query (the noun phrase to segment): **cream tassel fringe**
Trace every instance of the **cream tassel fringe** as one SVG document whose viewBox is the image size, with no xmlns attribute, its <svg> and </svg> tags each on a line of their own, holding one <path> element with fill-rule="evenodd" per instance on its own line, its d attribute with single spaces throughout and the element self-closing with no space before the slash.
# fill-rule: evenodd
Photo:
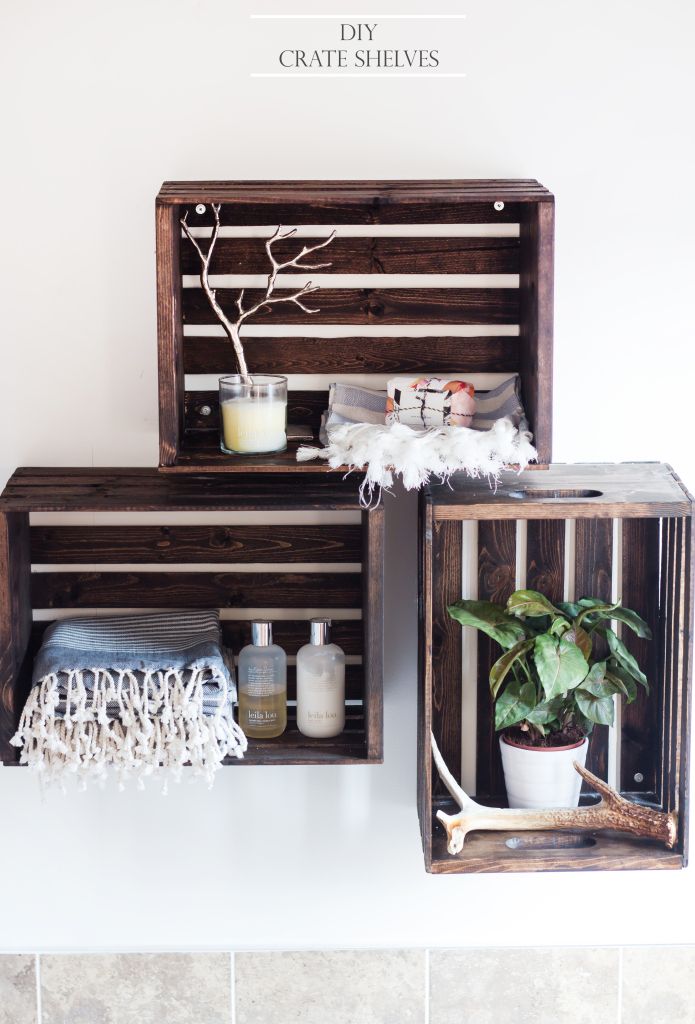
<svg viewBox="0 0 695 1024">
<path fill-rule="evenodd" d="M 142 789 L 147 776 L 162 776 L 164 793 L 170 777 L 179 782 L 185 765 L 211 786 L 225 756 L 241 758 L 248 745 L 243 731 L 233 719 L 226 677 L 220 673 L 215 679 L 220 685 L 218 708 L 210 715 L 203 715 L 203 670 L 192 671 L 188 683 L 177 669 L 147 672 L 142 683 L 129 671 L 110 672 L 93 668 L 94 686 L 86 688 L 81 671 L 69 672 L 66 697 L 60 697 L 58 675 L 50 674 L 32 689 L 11 744 L 22 748 L 21 761 L 40 774 L 43 780 L 63 782 L 71 774 L 80 779 L 84 787 L 88 778 L 105 779 L 109 766 L 115 769 L 120 789 L 128 778 L 134 778 Z M 108 717 L 107 705 L 118 703 L 118 718 Z M 66 712 L 58 718 L 55 710 L 64 703 Z"/>
<path fill-rule="evenodd" d="M 519 431 L 508 418 L 502 418 L 487 432 L 458 427 L 438 427 L 423 431 L 404 425 L 343 424 L 332 428 L 329 433 L 329 444 L 324 448 L 301 446 L 297 452 L 297 461 L 303 462 L 318 458 L 327 460 L 332 469 L 347 466 L 353 470 L 367 473 L 360 489 L 360 502 L 366 507 L 380 499 L 381 489 L 392 487 L 394 477 L 400 477 L 406 490 L 421 488 L 433 476 L 444 482 L 457 472 L 497 479 L 502 469 L 513 466 L 523 469 L 538 456 L 527 432 Z"/>
</svg>

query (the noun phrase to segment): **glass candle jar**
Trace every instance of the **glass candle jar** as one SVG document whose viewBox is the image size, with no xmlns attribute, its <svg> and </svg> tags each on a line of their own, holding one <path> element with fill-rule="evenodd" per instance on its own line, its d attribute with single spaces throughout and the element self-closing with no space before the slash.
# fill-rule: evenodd
<svg viewBox="0 0 695 1024">
<path fill-rule="evenodd" d="M 220 437 L 220 449 L 227 454 L 255 455 L 283 451 L 287 444 L 286 428 L 287 408 L 287 378 L 282 376 L 253 375 L 246 382 L 241 375 L 231 375 L 219 379 Z"/>
</svg>

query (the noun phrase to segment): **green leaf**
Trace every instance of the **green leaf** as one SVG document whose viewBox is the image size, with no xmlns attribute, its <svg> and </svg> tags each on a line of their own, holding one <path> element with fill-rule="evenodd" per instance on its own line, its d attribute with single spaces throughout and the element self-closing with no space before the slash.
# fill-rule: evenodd
<svg viewBox="0 0 695 1024">
<path fill-rule="evenodd" d="M 647 678 L 640 668 L 636 660 L 623 643 L 611 629 L 602 629 L 601 631 L 606 638 L 612 654 L 621 667 L 649 691 L 649 686 Z"/>
<path fill-rule="evenodd" d="M 625 697 L 628 704 L 633 702 L 637 693 L 637 685 L 633 678 L 622 670 L 620 666 L 614 665 L 613 670 L 606 673 L 606 679 L 612 682 L 615 686 Z"/>
<path fill-rule="evenodd" d="M 575 621 L 580 624 L 583 619 L 590 615 L 595 615 L 599 618 L 611 618 L 614 611 L 619 608 L 620 602 L 610 604 L 600 600 L 591 598 L 583 598 L 579 601 L 580 609 Z"/>
<path fill-rule="evenodd" d="M 519 723 L 524 720 L 533 708 L 536 702 L 536 692 L 533 682 L 528 681 L 521 683 L 516 680 L 512 680 L 505 690 L 498 698 L 495 705 L 495 730 L 500 730 Z"/>
<path fill-rule="evenodd" d="M 592 641 L 590 636 L 578 623 L 577 619 L 570 629 L 564 633 L 565 639 L 569 642 L 575 643 L 580 650 L 587 661 L 589 660 L 592 650 Z"/>
<path fill-rule="evenodd" d="M 613 725 L 614 719 L 614 704 L 611 696 L 595 696 L 582 689 L 576 691 L 576 701 L 579 708 L 583 715 L 590 721 L 597 724 L 608 725 Z"/>
<path fill-rule="evenodd" d="M 511 648 L 520 641 L 526 638 L 526 632 L 521 622 L 512 616 L 507 615 L 503 608 L 493 602 L 472 600 L 461 600 L 447 607 L 450 616 L 464 626 L 469 626 L 479 629 L 498 643 L 505 649 Z"/>
<path fill-rule="evenodd" d="M 563 697 L 557 697 L 550 701 L 545 701 L 536 705 L 529 713 L 526 717 L 526 721 L 536 726 L 545 726 L 557 720 L 559 711 L 563 702 Z"/>
<path fill-rule="evenodd" d="M 570 622 L 561 616 L 558 616 L 552 623 L 548 631 L 551 634 L 555 636 L 560 637 L 570 629 Z"/>
<path fill-rule="evenodd" d="M 508 673 L 516 661 L 523 657 L 534 646 L 534 639 L 532 639 L 522 641 L 509 650 L 497 660 L 490 670 L 489 680 L 492 697 L 496 698 L 500 688 Z"/>
<path fill-rule="evenodd" d="M 557 607 L 564 615 L 570 619 L 574 619 L 579 613 L 581 609 L 578 603 L 566 602 L 556 602 Z"/>
<path fill-rule="evenodd" d="M 652 639 L 652 634 L 651 630 L 645 621 L 635 612 L 630 609 L 624 608 L 619 608 L 609 617 L 626 625 L 639 637 L 645 639 Z"/>
<path fill-rule="evenodd" d="M 597 599 L 584 598 L 578 603 L 583 607 L 578 616 L 578 621 L 590 615 L 593 623 L 593 616 L 598 620 L 604 619 L 615 620 L 626 625 L 639 637 L 645 639 L 652 639 L 652 634 L 648 625 L 637 613 L 630 609 L 622 607 L 620 603 L 608 604 Z"/>
<path fill-rule="evenodd" d="M 577 688 L 575 692 L 578 700 L 580 693 L 587 694 L 598 698 L 611 697 L 618 692 L 622 692 L 622 686 L 616 684 L 607 678 L 606 673 L 606 662 L 600 662 L 593 665 L 587 676 Z"/>
<path fill-rule="evenodd" d="M 547 700 L 565 693 L 576 686 L 586 677 L 589 667 L 579 648 L 573 643 L 567 641 L 565 635 L 558 640 L 546 633 L 535 638 L 533 659 Z"/>
<path fill-rule="evenodd" d="M 527 616 L 534 617 L 547 615 L 553 618 L 559 614 L 557 609 L 541 593 L 531 590 L 518 590 L 511 595 L 507 603 L 507 612 L 517 616 Z"/>
</svg>

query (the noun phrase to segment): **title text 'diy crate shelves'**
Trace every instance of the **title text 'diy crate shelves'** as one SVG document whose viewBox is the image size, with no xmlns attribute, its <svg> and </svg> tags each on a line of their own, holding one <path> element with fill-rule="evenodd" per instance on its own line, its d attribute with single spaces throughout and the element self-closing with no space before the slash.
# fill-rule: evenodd
<svg viewBox="0 0 695 1024">
<path fill-rule="evenodd" d="M 547 472 L 505 476 L 504 484 L 491 490 L 484 481 L 454 480 L 451 487 L 431 486 L 421 497 L 420 540 L 421 589 L 418 804 L 426 867 L 433 872 L 653 868 L 678 868 L 687 858 L 687 781 L 690 702 L 692 591 L 692 500 L 673 472 L 664 464 L 551 466 Z M 468 794 L 490 806 L 505 806 L 505 791 L 488 682 L 489 669 L 500 653 L 494 642 L 450 618 L 446 606 L 464 597 L 503 602 L 520 586 L 540 591 L 553 601 L 587 596 L 621 601 L 648 621 L 654 639 L 641 640 L 624 628 L 621 638 L 646 672 L 652 690 L 648 697 L 641 689 L 635 703 L 620 707 L 615 728 L 596 726 L 590 740 L 587 767 L 631 799 L 679 814 L 678 838 L 674 850 L 612 833 L 558 838 L 558 833 L 473 832 L 467 836 L 461 854 L 450 856 L 436 811 L 454 808 L 431 760 L 431 731 L 449 767 Z M 587 790 L 581 801 L 596 799 Z"/>
<path fill-rule="evenodd" d="M 535 181 L 514 180 L 437 181 L 265 182 L 165 183 L 156 200 L 161 467 L 169 470 L 251 472 L 298 470 L 305 473 L 327 472 L 323 461 L 296 464 L 296 442 L 280 455 L 231 458 L 219 452 L 217 377 L 238 372 L 234 353 L 199 284 L 200 261 L 190 241 L 182 235 L 181 217 L 206 247 L 213 225 L 212 204 L 220 204 L 221 228 L 211 265 L 211 282 L 224 309 L 232 311 L 241 286 L 249 303 L 259 298 L 269 268 L 264 242 L 278 226 L 299 228 L 297 237 L 278 244 L 278 258 L 286 259 L 336 230 L 335 240 L 317 255 L 332 265 L 324 270 L 280 275 L 277 288 L 295 288 L 310 279 L 322 287 L 310 297 L 318 312 L 310 315 L 290 303 L 263 309 L 244 326 L 242 337 L 250 373 L 286 374 L 289 380 L 288 422 L 308 426 L 316 436 L 331 381 L 355 381 L 378 388 L 396 374 L 461 374 L 483 391 L 519 372 L 524 404 L 542 465 L 551 459 L 554 196 Z"/>
<path fill-rule="evenodd" d="M 25 469 L 16 470 L 0 499 L 0 756 L 5 764 L 17 764 L 17 750 L 8 744 L 30 687 L 32 662 L 47 624 L 58 616 L 160 609 L 216 608 L 221 612 L 224 642 L 236 652 L 250 640 L 250 618 L 259 615 L 275 619 L 275 638 L 291 658 L 288 670 L 289 727 L 280 738 L 250 741 L 245 759 L 231 764 L 305 764 L 378 763 L 382 757 L 383 508 L 360 510 L 354 484 L 335 477 L 301 477 L 285 489 L 276 477 L 168 476 L 155 469 Z M 293 702 L 296 697 L 294 655 L 307 640 L 310 615 L 329 615 L 333 620 L 333 637 L 349 657 L 346 673 L 346 730 L 334 739 L 307 739 L 296 730 Z M 180 514 L 195 512 L 195 524 Z"/>
</svg>

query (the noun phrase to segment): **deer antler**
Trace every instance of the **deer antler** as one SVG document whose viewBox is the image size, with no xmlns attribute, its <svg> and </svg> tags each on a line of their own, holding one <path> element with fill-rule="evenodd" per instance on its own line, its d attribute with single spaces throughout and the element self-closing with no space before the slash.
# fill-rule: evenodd
<svg viewBox="0 0 695 1024">
<path fill-rule="evenodd" d="M 331 243 L 336 235 L 335 229 L 325 240 L 312 246 L 304 246 L 298 256 L 281 263 L 276 260 L 272 250 L 273 244 L 296 235 L 296 227 L 285 231 L 279 225 L 274 234 L 266 242 L 265 248 L 271 264 L 271 270 L 268 275 L 264 297 L 248 309 L 243 309 L 244 289 L 241 289 L 235 303 L 239 315 L 234 322 L 229 319 L 216 298 L 216 290 L 211 287 L 209 280 L 209 269 L 212 255 L 219 233 L 221 204 L 211 204 L 215 221 L 209 246 L 206 253 L 193 236 L 187 223 L 188 211 L 180 221 L 184 233 L 198 253 L 201 263 L 200 279 L 202 287 L 212 308 L 233 345 L 237 359 L 240 374 L 247 383 L 250 379 L 240 336 L 242 324 L 262 308 L 284 302 L 295 303 L 304 313 L 313 314 L 320 310 L 306 307 L 301 300 L 305 296 L 319 290 L 320 286 L 307 282 L 300 290 L 287 295 L 273 296 L 278 274 L 290 267 L 305 270 L 317 270 L 329 267 L 331 263 L 308 264 L 301 262 L 305 257 Z"/>
<path fill-rule="evenodd" d="M 433 735 L 431 735 L 432 754 L 441 779 L 451 795 L 461 808 L 459 813 L 450 815 L 440 810 L 436 814 L 446 830 L 448 839 L 447 849 L 450 854 L 460 853 L 468 832 L 476 830 L 540 830 L 569 829 L 587 831 L 610 829 L 662 841 L 669 850 L 676 844 L 678 817 L 676 812 L 663 812 L 633 803 L 620 796 L 613 788 L 574 761 L 574 767 L 584 779 L 603 797 L 596 805 L 576 808 L 531 809 L 489 808 L 471 799 L 453 777 L 443 759 Z"/>
</svg>

